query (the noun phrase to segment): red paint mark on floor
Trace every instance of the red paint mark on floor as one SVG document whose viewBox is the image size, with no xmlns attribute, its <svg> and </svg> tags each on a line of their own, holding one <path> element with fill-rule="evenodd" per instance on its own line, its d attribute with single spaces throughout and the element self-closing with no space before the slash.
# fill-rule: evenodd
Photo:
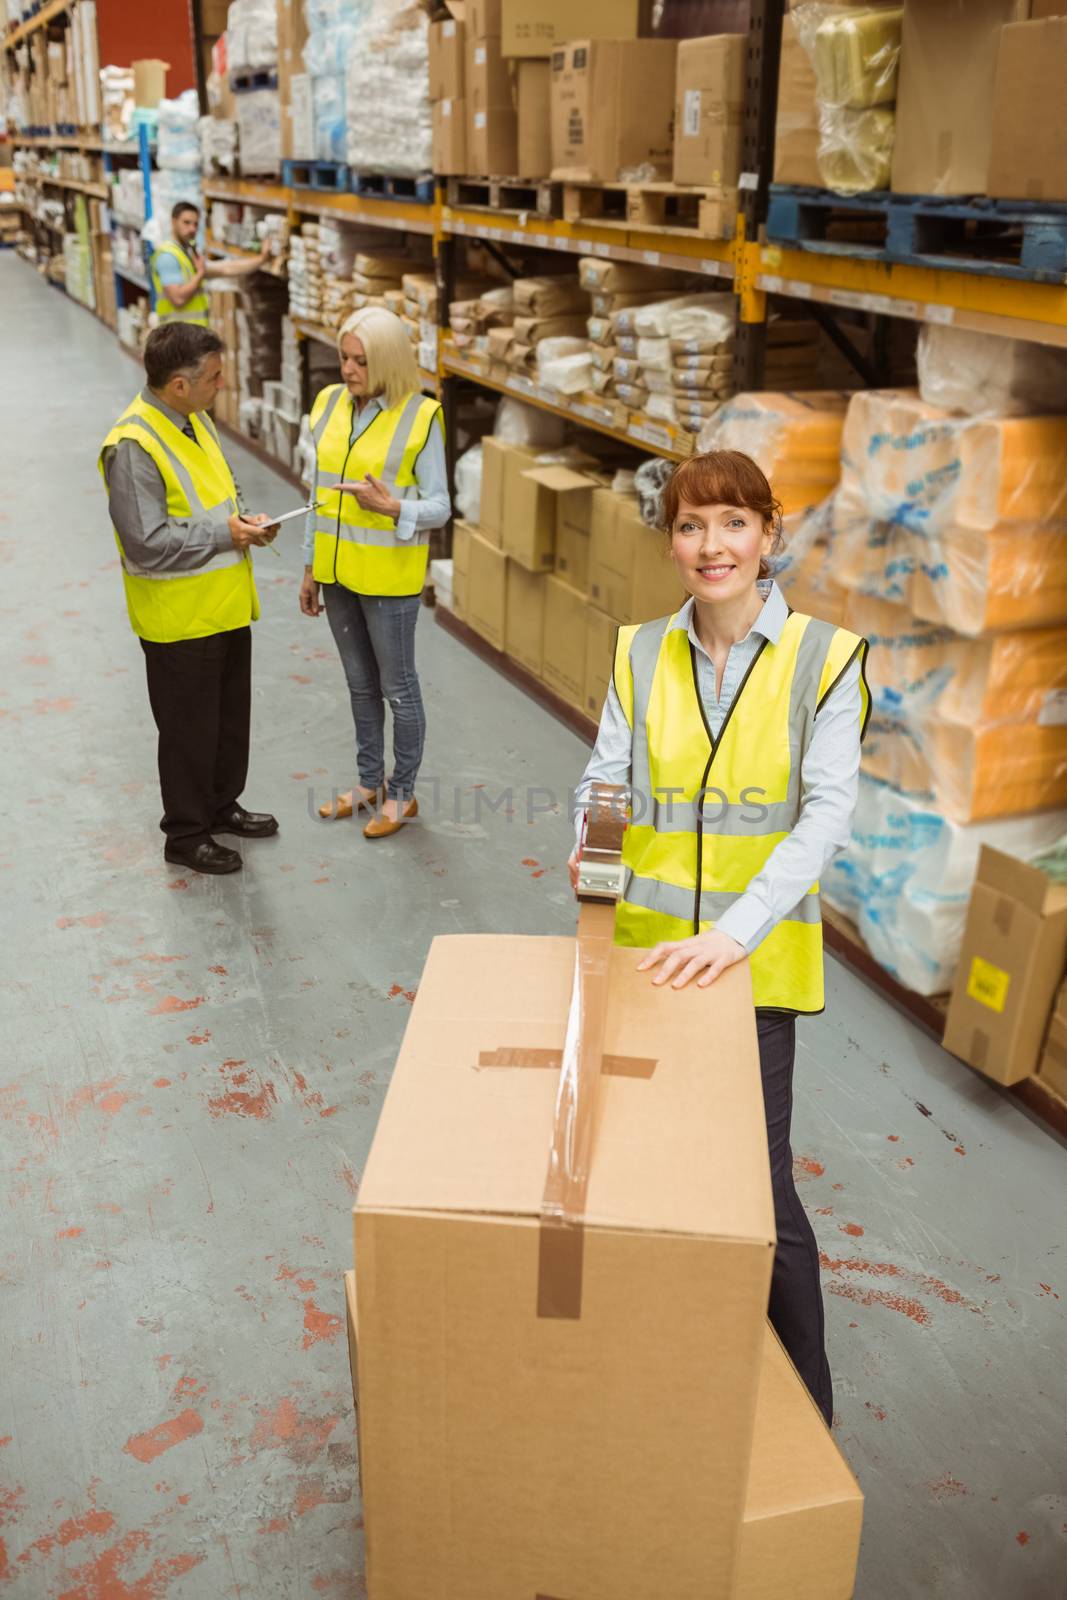
<svg viewBox="0 0 1067 1600">
<path fill-rule="evenodd" d="M 314 680 L 308 676 L 300 674 L 290 674 L 291 680 L 299 684 L 304 685 L 311 684 Z"/>
<path fill-rule="evenodd" d="M 871 1401 L 866 1401 L 865 1406 L 875 1417 L 878 1421 L 885 1421 L 887 1417 L 887 1413 L 883 1408 L 875 1406 Z"/>
<path fill-rule="evenodd" d="M 185 1398 L 201 1398 L 207 1393 L 206 1386 L 193 1376 L 186 1374 L 180 1378 L 172 1391 L 172 1399 L 176 1401 Z"/>
<path fill-rule="evenodd" d="M 1019 1531 L 1016 1536 L 1017 1543 L 1021 1546 L 1025 1546 L 1030 1541 L 1030 1534 L 1026 1531 Z"/>
<path fill-rule="evenodd" d="M 330 1435 L 340 1422 L 340 1415 L 306 1416 L 301 1414 L 294 1399 L 286 1396 L 273 1410 L 262 1411 L 250 1437 L 249 1444 L 253 1454 L 265 1449 L 281 1448 L 295 1464 L 307 1466 L 319 1459 L 326 1449 Z"/>
<path fill-rule="evenodd" d="M 844 1183 L 836 1182 L 831 1186 L 834 1191 L 843 1191 L 844 1187 Z"/>
<path fill-rule="evenodd" d="M 340 1175 L 350 1193 L 354 1196 L 358 1194 L 359 1186 L 359 1178 L 348 1163 L 343 1163 L 340 1171 Z"/>
<path fill-rule="evenodd" d="M 327 884 L 332 880 L 328 877 L 321 877 L 313 880 L 313 884 L 318 885 Z"/>
<path fill-rule="evenodd" d="M 319 1114 L 321 1118 L 326 1118 L 335 1115 L 341 1108 L 337 1105 L 329 1107 L 327 1107 L 320 1110 Z"/>
<path fill-rule="evenodd" d="M 230 1087 L 223 1095 L 207 1099 L 211 1115 L 217 1117 L 227 1114 L 252 1117 L 261 1120 L 269 1119 L 278 1098 L 272 1081 L 261 1079 L 254 1070 L 244 1070 L 246 1063 L 242 1060 L 226 1060 L 218 1069 Z"/>
<path fill-rule="evenodd" d="M 61 917 L 56 920 L 55 926 L 60 929 L 66 929 L 73 926 L 82 926 L 95 929 L 105 926 L 109 920 L 107 914 L 100 912 L 78 917 Z"/>
<path fill-rule="evenodd" d="M 124 1452 L 130 1454 L 137 1460 L 147 1464 L 169 1449 L 200 1433 L 203 1428 L 203 1421 L 196 1411 L 187 1409 L 177 1417 L 169 1420 L 146 1432 L 129 1438 L 123 1448 Z"/>
<path fill-rule="evenodd" d="M 73 1226 L 68 1228 L 61 1230 L 56 1235 L 57 1239 L 72 1239 L 81 1236 L 85 1231 L 84 1227 L 77 1226 Z"/>
<path fill-rule="evenodd" d="M 198 1007 L 205 1002 L 206 996 L 201 995 L 188 1000 L 174 995 L 166 995 L 157 1007 L 153 1008 L 151 1015 L 159 1015 L 184 1012 Z"/>
<path fill-rule="evenodd" d="M 810 1157 L 794 1157 L 793 1162 L 794 1177 L 820 1177 L 824 1175 L 825 1171 L 824 1165 Z"/>
<path fill-rule="evenodd" d="M 258 1535 L 279 1533 L 287 1530 L 289 1526 L 288 1520 L 284 1518 L 274 1518 L 269 1523 L 257 1530 Z"/>
<path fill-rule="evenodd" d="M 157 1558 L 143 1575 L 129 1582 L 118 1571 L 137 1556 L 145 1557 L 149 1552 L 150 1536 L 146 1529 L 132 1531 L 92 1561 L 77 1569 L 72 1575 L 75 1580 L 75 1586 L 64 1590 L 56 1600 L 163 1600 L 174 1581 L 200 1564 L 206 1558 L 201 1554 L 190 1553 Z"/>
<path fill-rule="evenodd" d="M 526 867 L 531 867 L 531 868 L 539 866 L 539 861 L 535 858 L 523 858 L 521 864 Z"/>
<path fill-rule="evenodd" d="M 414 1002 L 417 993 L 417 989 L 404 989 L 402 985 L 394 982 L 388 992 L 390 998 L 402 996 L 410 1003 Z"/>
<path fill-rule="evenodd" d="M 345 1504 L 352 1499 L 352 1488 L 343 1485 L 328 1489 L 324 1479 L 320 1478 L 307 1478 L 299 1482 L 293 1504 L 293 1516 L 300 1517 L 324 1504 Z"/>
<path fill-rule="evenodd" d="M 339 1316 L 322 1311 L 311 1298 L 304 1302 L 304 1329 L 303 1348 L 307 1350 L 319 1342 L 327 1342 L 337 1337 L 342 1328 L 342 1322 Z"/>
<path fill-rule="evenodd" d="M 863 1227 L 854 1223 L 840 1224 L 840 1231 L 852 1237 L 860 1237 L 864 1236 L 865 1231 Z"/>
<path fill-rule="evenodd" d="M 187 1037 L 187 1042 L 193 1045 L 202 1045 L 208 1043 L 212 1037 L 211 1031 L 206 1031 L 200 1034 L 194 1034 Z"/>
<path fill-rule="evenodd" d="M 3 1448 L 12 1442 L 13 1436 L 9 1435 L 5 1436 L 0 1436 L 0 1448 Z"/>
<path fill-rule="evenodd" d="M 36 1554 L 49 1556 L 57 1546 L 64 1548 L 79 1540 L 89 1537 L 101 1536 L 111 1531 L 114 1526 L 114 1518 L 111 1513 L 94 1508 L 82 1516 L 64 1520 L 54 1534 L 43 1535 L 19 1555 L 19 1562 L 24 1564 L 30 1562 Z"/>
<path fill-rule="evenodd" d="M 228 969 L 223 965 L 211 965 L 208 970 L 219 975 L 228 975 Z"/>
<path fill-rule="evenodd" d="M 1061 1297 L 1048 1285 L 1044 1283 L 1039 1283 L 1039 1287 L 1041 1290 L 1043 1295 L 1051 1296 L 1058 1301 Z"/>
<path fill-rule="evenodd" d="M 291 779 L 298 781 L 305 781 L 310 775 L 306 772 L 295 772 L 291 774 Z"/>
<path fill-rule="evenodd" d="M 154 1086 L 160 1089 L 171 1086 L 172 1079 L 161 1077 L 154 1080 Z"/>
<path fill-rule="evenodd" d="M 909 1157 L 899 1159 L 895 1163 L 895 1165 L 902 1170 L 913 1167 L 914 1163 L 913 1159 Z"/>
<path fill-rule="evenodd" d="M 166 889 L 180 891 L 189 889 L 189 882 L 183 878 L 179 878 L 170 881 L 165 885 Z"/>
<path fill-rule="evenodd" d="M 833 1215 L 833 1207 L 816 1208 L 816 1214 L 825 1216 L 829 1216 Z"/>
<path fill-rule="evenodd" d="M 69 697 L 61 697 L 57 698 L 38 698 L 33 703 L 32 710 L 39 715 L 45 715 L 57 712 L 64 713 L 72 711 L 77 703 L 76 699 Z"/>
<path fill-rule="evenodd" d="M 128 1102 L 129 1097 L 120 1091 L 116 1090 L 104 1096 L 96 1102 L 98 1110 L 108 1115 L 114 1115 Z"/>
<path fill-rule="evenodd" d="M 899 1142 L 900 1136 L 896 1135 L 888 1135 L 887 1138 L 888 1142 Z"/>
<path fill-rule="evenodd" d="M 919 1301 L 880 1290 L 863 1289 L 854 1284 L 833 1282 L 826 1286 L 828 1292 L 866 1307 L 881 1305 L 906 1316 L 920 1326 L 928 1325 L 931 1319 L 929 1314 Z"/>
<path fill-rule="evenodd" d="M 162 1371 L 174 1360 L 172 1353 L 165 1353 L 155 1358 L 155 1363 L 158 1369 Z"/>
<path fill-rule="evenodd" d="M 965 1147 L 961 1145 L 954 1145 L 954 1151 L 962 1156 L 966 1155 Z"/>
<path fill-rule="evenodd" d="M 927 1485 L 931 1497 L 939 1501 L 949 1498 L 965 1496 L 969 1492 L 964 1484 L 946 1472 L 941 1478 Z"/>
</svg>

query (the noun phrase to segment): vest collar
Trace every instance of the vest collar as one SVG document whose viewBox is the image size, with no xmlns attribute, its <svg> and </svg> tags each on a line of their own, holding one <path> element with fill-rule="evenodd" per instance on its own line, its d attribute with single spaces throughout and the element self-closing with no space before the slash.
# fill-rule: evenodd
<svg viewBox="0 0 1067 1600">
<path fill-rule="evenodd" d="M 772 579 L 757 579 L 757 589 L 764 599 L 764 603 L 746 638 L 757 635 L 773 645 L 778 645 L 789 614 L 789 608 L 776 582 Z M 693 618 L 695 602 L 691 596 L 682 606 L 672 622 L 669 631 L 679 630 L 687 632 L 690 641 L 697 650 L 706 655 L 706 651 L 698 639 Z"/>
<path fill-rule="evenodd" d="M 146 385 L 141 392 L 140 398 L 143 403 L 156 409 L 180 431 L 184 432 L 187 424 L 192 424 L 192 416 L 187 418 L 173 409 L 152 392 L 150 388 Z"/>
</svg>

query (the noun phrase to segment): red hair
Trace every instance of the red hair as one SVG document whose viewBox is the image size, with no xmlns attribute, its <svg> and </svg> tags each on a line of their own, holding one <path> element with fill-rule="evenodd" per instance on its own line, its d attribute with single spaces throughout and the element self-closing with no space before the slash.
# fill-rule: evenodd
<svg viewBox="0 0 1067 1600">
<path fill-rule="evenodd" d="M 710 505 L 734 506 L 755 512 L 776 535 L 776 542 L 780 542 L 782 509 L 763 471 L 750 456 L 735 450 L 721 450 L 695 455 L 676 466 L 663 491 L 661 505 L 661 528 L 671 535 L 681 505 L 685 503 L 695 507 Z M 771 574 L 766 559 L 761 558 L 759 576 L 764 579 Z"/>
</svg>

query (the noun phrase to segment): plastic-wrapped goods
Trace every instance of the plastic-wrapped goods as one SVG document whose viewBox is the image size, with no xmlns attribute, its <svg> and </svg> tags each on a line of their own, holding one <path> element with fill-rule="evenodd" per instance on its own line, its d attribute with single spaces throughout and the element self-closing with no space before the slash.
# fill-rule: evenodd
<svg viewBox="0 0 1067 1600">
<path fill-rule="evenodd" d="M 896 123 L 894 111 L 889 108 L 875 107 L 864 111 L 843 110 L 833 114 L 832 131 L 821 138 L 817 158 L 820 177 L 827 188 L 844 196 L 887 188 L 890 180 Z"/>
<path fill-rule="evenodd" d="M 263 88 L 244 91 L 235 96 L 240 142 L 241 171 L 245 175 L 274 175 L 280 170 L 281 156 L 281 123 L 279 91 L 275 88 Z"/>
<path fill-rule="evenodd" d="M 592 365 L 586 339 L 563 337 L 543 340 L 537 345 L 537 369 L 539 382 L 566 395 L 578 394 L 592 385 Z"/>
<path fill-rule="evenodd" d="M 766 474 L 787 518 L 819 505 L 833 490 L 839 479 L 841 446 L 849 395 L 839 391 L 814 391 L 810 393 L 755 392 L 738 394 L 724 404 L 698 437 L 699 451 L 736 449 L 752 457 Z"/>
<path fill-rule="evenodd" d="M 946 411 L 971 416 L 1032 416 L 1062 412 L 1067 406 L 1067 349 L 933 323 L 921 326 L 916 357 L 919 389 L 923 400 Z"/>
<path fill-rule="evenodd" d="M 845 608 L 845 625 L 870 640 L 869 682 L 872 695 L 872 718 L 862 757 L 863 770 L 916 797 L 932 799 L 940 813 L 959 823 L 1067 806 L 1067 633 L 1060 629 L 1035 629 L 970 640 L 912 616 L 903 606 L 852 594 Z"/>
<path fill-rule="evenodd" d="M 275 67 L 278 62 L 277 0 L 232 0 L 227 12 L 226 44 L 229 72 L 256 71 Z"/>
<path fill-rule="evenodd" d="M 493 430 L 493 436 L 513 445 L 523 445 L 539 449 L 556 449 L 562 444 L 564 433 L 563 419 L 508 397 L 501 400 L 497 408 Z"/>
<path fill-rule="evenodd" d="M 455 466 L 455 497 L 456 509 L 461 519 L 478 525 L 480 514 L 483 458 L 482 446 L 479 442 L 459 456 Z"/>
<path fill-rule="evenodd" d="M 344 162 L 346 152 L 346 114 L 345 79 L 343 75 L 326 75 L 311 78 L 312 116 L 315 160 Z"/>
<path fill-rule="evenodd" d="M 910 391 L 860 391 L 851 398 L 842 441 L 841 480 L 830 505 L 829 520 L 840 579 L 848 588 L 905 605 L 917 616 L 969 635 L 1021 627 L 1056 626 L 1067 621 L 1067 417 L 955 419 Z"/>
<path fill-rule="evenodd" d="M 158 110 L 158 145 L 156 159 L 160 168 L 178 171 L 200 172 L 201 158 L 198 125 L 200 117 L 199 101 L 196 92 L 190 88 L 174 99 L 161 99 Z"/>
<path fill-rule="evenodd" d="M 859 9 L 814 3 L 800 5 L 790 14 L 796 34 L 814 64 L 819 134 L 817 165 L 823 182 L 837 193 L 852 194 L 889 187 L 895 126 L 895 103 L 903 8 L 882 6 Z"/>
<path fill-rule="evenodd" d="M 824 901 L 854 922 L 873 957 L 903 985 L 926 996 L 949 990 L 960 955 L 964 924 L 981 845 L 985 843 L 1023 860 L 1057 839 L 1067 825 L 1067 812 L 1057 811 L 970 825 L 957 824 L 939 815 L 927 802 L 901 794 L 893 787 L 861 773 L 852 842 L 825 870 L 820 884 Z"/>
<path fill-rule="evenodd" d="M 668 338 L 672 315 L 682 312 L 692 313 L 699 309 L 733 315 L 733 296 L 728 293 L 711 293 L 680 296 L 621 311 L 612 319 L 617 331 L 627 333 L 631 332 L 641 337 Z M 677 334 L 673 337 L 686 337 L 690 335 Z M 693 320 L 698 326 L 701 318 Z"/>
<path fill-rule="evenodd" d="M 236 121 L 209 116 L 201 117 L 198 125 L 200 141 L 202 167 L 204 171 L 232 174 L 237 172 L 238 152 L 238 125 Z"/>
<path fill-rule="evenodd" d="M 829 545 L 823 540 L 804 541 L 791 539 L 773 561 L 774 576 L 792 609 L 839 626 L 845 625 L 845 615 L 850 593 L 836 580 Z M 869 731 L 864 750 L 871 744 Z"/>
<path fill-rule="evenodd" d="M 430 173 L 432 166 L 433 125 L 429 98 L 429 18 L 420 5 L 389 0 L 376 0 L 370 16 L 349 48 L 347 63 L 347 97 L 348 107 L 347 162 L 360 172 L 416 176 Z"/>
</svg>

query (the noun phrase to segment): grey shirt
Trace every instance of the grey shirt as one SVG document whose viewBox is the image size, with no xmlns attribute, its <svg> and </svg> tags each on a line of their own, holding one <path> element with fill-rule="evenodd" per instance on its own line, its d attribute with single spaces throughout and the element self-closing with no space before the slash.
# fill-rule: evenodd
<svg viewBox="0 0 1067 1600">
<path fill-rule="evenodd" d="M 205 517 L 175 518 L 168 515 L 166 488 L 161 475 L 149 452 L 133 440 L 120 440 L 105 456 L 104 467 L 112 523 L 118 533 L 124 554 L 135 564 L 150 571 L 175 570 L 193 572 L 219 554 L 234 550 L 227 520 L 217 521 Z M 196 442 L 196 437 L 190 420 L 175 411 L 146 387 L 139 398 L 160 411 L 171 423 Z M 239 489 L 238 506 L 243 510 Z"/>
</svg>

